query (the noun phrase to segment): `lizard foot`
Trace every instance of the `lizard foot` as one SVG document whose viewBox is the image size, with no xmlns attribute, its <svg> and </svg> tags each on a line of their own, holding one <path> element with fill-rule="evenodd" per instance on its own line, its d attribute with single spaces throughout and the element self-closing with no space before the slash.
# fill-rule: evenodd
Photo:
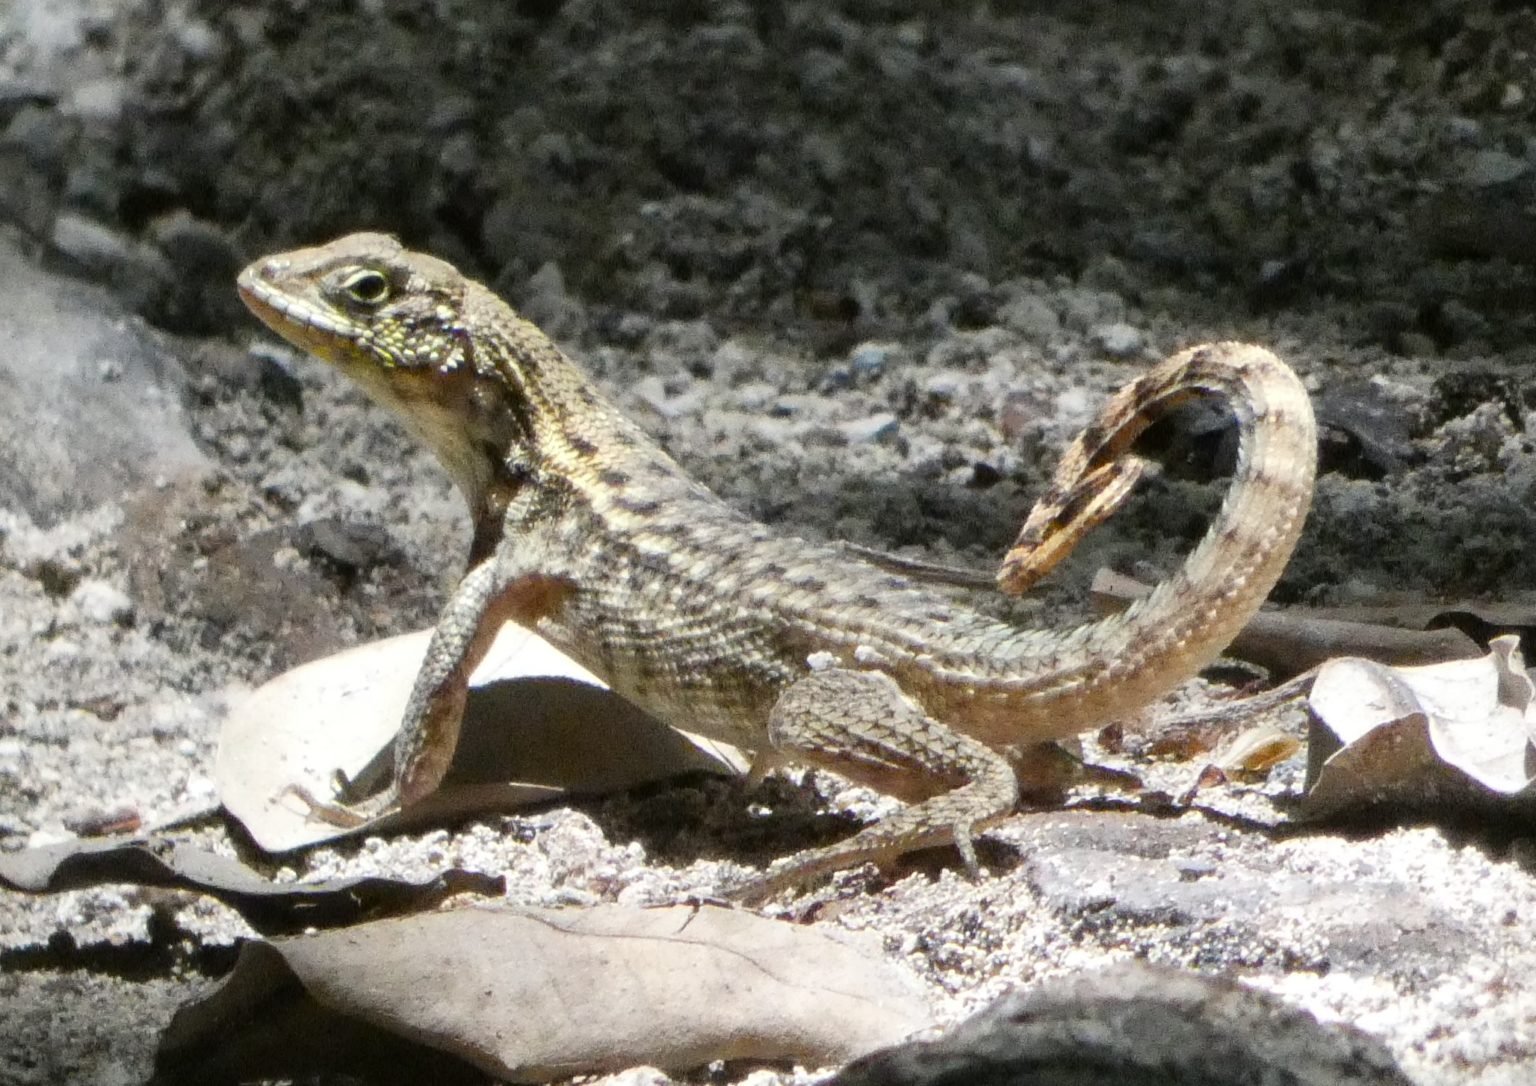
<svg viewBox="0 0 1536 1086">
<path fill-rule="evenodd" d="M 816 880 L 843 870 L 850 870 L 850 861 L 846 853 L 836 845 L 825 849 L 812 850 L 775 861 L 762 873 L 747 877 L 726 888 L 722 896 L 734 903 L 744 906 L 756 906 L 787 892 L 803 892 Z M 974 842 L 967 825 L 954 828 L 955 837 L 951 843 L 959 854 L 967 877 L 971 882 L 979 881 L 984 876 L 977 860 Z M 883 864 L 871 860 L 866 862 L 876 877 L 886 874 Z"/>
<path fill-rule="evenodd" d="M 837 868 L 815 864 L 797 855 L 776 861 L 761 873 L 745 877 L 724 889 L 722 896 L 734 904 L 747 907 L 759 906 L 784 893 L 804 891 L 816 879 L 829 873 Z M 812 862 L 816 857 L 808 857 Z"/>
<path fill-rule="evenodd" d="M 970 877 L 979 877 L 980 868 L 972 841 L 975 833 L 1010 813 L 1019 795 L 1014 769 L 1002 755 L 930 717 L 886 674 L 834 667 L 809 673 L 781 694 L 770 715 L 769 728 L 773 751 L 791 760 L 822 767 L 908 800 L 909 805 L 836 844 L 799 853 L 775 862 L 764 875 L 736 889 L 737 900 L 761 900 L 815 877 L 869 861 L 883 863 L 909 852 L 933 846 L 954 845 Z"/>
</svg>

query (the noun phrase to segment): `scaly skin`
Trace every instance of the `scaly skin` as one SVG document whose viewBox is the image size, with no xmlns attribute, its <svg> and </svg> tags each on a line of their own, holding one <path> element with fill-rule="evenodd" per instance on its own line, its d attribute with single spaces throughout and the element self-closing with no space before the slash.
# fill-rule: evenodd
<svg viewBox="0 0 1536 1086">
<path fill-rule="evenodd" d="M 627 698 L 665 721 L 758 752 L 761 766 L 790 760 L 824 766 L 913 802 L 841 843 L 781 860 L 757 893 L 792 884 L 813 874 L 951 840 L 973 868 L 972 832 L 1008 813 L 1018 798 L 1013 768 L 1001 753 L 1080 732 L 1132 712 L 1198 672 L 1220 652 L 1263 602 L 1294 548 L 1309 504 L 1315 469 L 1316 429 L 1306 392 L 1287 366 L 1263 348 L 1228 342 L 1182 351 L 1115 394 L 1067 452 L 998 574 L 1003 591 L 1022 591 L 1125 499 L 1142 468 L 1129 448 L 1146 425 L 1194 395 L 1224 396 L 1239 419 L 1240 457 L 1226 503 L 1181 569 L 1128 611 L 1066 630 L 1022 630 L 962 607 L 893 564 L 856 556 L 845 548 L 779 535 L 744 517 L 696 483 L 539 331 L 488 290 L 434 257 L 405 250 L 389 236 L 362 234 L 256 261 L 239 276 L 241 297 L 271 329 L 347 373 L 433 450 L 467 499 L 476 526 L 468 571 L 445 608 L 401 725 L 391 778 L 379 793 L 353 804 L 311 803 L 317 817 L 355 822 L 412 802 L 435 789 L 453 752 L 469 674 L 504 620 L 530 624 Z"/>
</svg>

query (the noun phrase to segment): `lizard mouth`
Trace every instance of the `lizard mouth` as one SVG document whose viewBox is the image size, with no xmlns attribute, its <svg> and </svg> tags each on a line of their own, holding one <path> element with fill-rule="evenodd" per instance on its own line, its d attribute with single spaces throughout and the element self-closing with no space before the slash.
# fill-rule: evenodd
<svg viewBox="0 0 1536 1086">
<path fill-rule="evenodd" d="M 335 352 L 338 344 L 350 344 L 354 338 L 347 325 L 334 319 L 321 308 L 294 298 L 268 280 L 267 261 L 258 261 L 242 270 L 237 279 L 237 291 L 246 307 L 269 328 L 281 336 L 333 363 L 343 361 Z"/>
</svg>

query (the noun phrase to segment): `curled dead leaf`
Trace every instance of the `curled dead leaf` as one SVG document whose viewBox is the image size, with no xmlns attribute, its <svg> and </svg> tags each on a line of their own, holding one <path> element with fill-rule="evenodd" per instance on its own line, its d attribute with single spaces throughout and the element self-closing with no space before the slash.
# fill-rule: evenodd
<svg viewBox="0 0 1536 1086">
<path fill-rule="evenodd" d="M 1315 817 L 1382 805 L 1430 812 L 1463 806 L 1515 805 L 1536 799 L 1530 786 L 1536 775 L 1536 698 L 1515 637 L 1501 635 L 1483 658 L 1398 669 L 1358 658 L 1340 658 L 1322 666 L 1308 701 L 1315 717 L 1302 813 Z"/>
<path fill-rule="evenodd" d="M 431 907 L 450 895 L 465 892 L 499 894 L 504 888 L 502 878 L 455 869 L 421 881 L 365 875 L 297 883 L 274 883 L 235 860 L 163 838 L 107 841 L 77 840 L 0 855 L 0 885 L 27 893 L 52 893 L 106 884 L 127 884 L 185 889 L 208 895 L 233 907 L 257 930 L 270 933 L 346 923 L 370 916 Z"/>
</svg>

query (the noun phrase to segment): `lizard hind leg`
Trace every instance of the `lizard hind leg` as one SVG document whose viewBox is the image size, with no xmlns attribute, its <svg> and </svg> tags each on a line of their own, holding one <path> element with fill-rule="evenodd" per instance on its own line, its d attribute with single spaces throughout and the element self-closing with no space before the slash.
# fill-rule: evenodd
<svg viewBox="0 0 1536 1086">
<path fill-rule="evenodd" d="M 987 746 L 955 731 L 925 713 L 887 674 L 833 667 L 808 674 L 783 691 L 770 714 L 768 729 L 773 748 L 782 759 L 824 768 L 907 801 L 911 805 L 830 846 L 806 850 L 774 863 L 764 877 L 744 887 L 740 896 L 755 901 L 823 874 L 868 861 L 885 861 L 915 849 L 954 843 L 971 875 L 979 873 L 972 834 L 1010 813 L 1019 797 L 1016 779 L 1008 760 Z"/>
</svg>

